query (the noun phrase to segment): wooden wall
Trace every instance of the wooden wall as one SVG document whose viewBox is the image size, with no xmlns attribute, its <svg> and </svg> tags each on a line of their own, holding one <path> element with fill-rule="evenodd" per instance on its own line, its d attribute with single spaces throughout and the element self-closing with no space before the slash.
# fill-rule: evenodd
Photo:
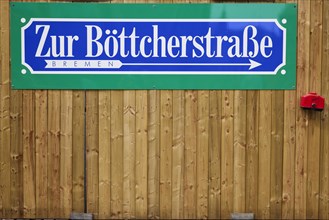
<svg viewBox="0 0 329 220">
<path fill-rule="evenodd" d="M 0 0 L 0 66 L 0 218 L 67 218 L 72 211 L 93 213 L 95 218 L 229 218 L 231 212 L 252 212 L 259 218 L 329 219 L 329 107 L 327 103 L 324 112 L 305 111 L 299 108 L 299 97 L 310 91 L 317 91 L 329 101 L 329 0 L 286 0 L 298 3 L 297 89 L 293 91 L 228 91 L 224 90 L 198 91 L 154 91 L 57 91 L 51 90 L 19 91 L 10 89 L 9 30 L 9 0 Z M 175 0 L 174 2 L 202 2 L 197 0 Z M 134 0 L 114 1 L 108 3 L 136 2 Z"/>
</svg>

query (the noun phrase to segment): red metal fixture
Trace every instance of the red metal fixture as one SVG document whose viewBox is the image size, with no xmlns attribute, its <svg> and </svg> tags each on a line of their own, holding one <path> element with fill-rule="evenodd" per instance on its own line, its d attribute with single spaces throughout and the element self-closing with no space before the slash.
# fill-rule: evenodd
<svg viewBox="0 0 329 220">
<path fill-rule="evenodd" d="M 305 109 L 309 109 L 314 110 L 321 111 L 324 109 L 324 105 L 325 101 L 324 97 L 321 96 L 314 92 L 311 92 L 306 95 L 302 96 L 300 100 L 300 106 Z"/>
</svg>

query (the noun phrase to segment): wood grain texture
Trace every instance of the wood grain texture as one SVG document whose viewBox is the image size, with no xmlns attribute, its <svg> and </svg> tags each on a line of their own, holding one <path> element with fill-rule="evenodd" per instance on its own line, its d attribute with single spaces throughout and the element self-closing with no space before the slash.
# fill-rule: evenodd
<svg viewBox="0 0 329 220">
<path fill-rule="evenodd" d="M 160 94 L 160 155 L 160 219 L 171 219 L 172 217 L 172 156 L 172 144 L 173 146 L 172 137 L 172 110 L 172 91 L 163 90 Z"/>
<path fill-rule="evenodd" d="M 209 160 L 209 91 L 202 90 L 198 92 L 198 103 L 197 108 L 198 106 L 197 129 L 197 161 L 196 159 L 197 167 L 197 218 L 202 219 L 208 218 L 208 199 L 209 191 L 208 193 L 209 173 L 209 168 L 208 164 Z"/>
<path fill-rule="evenodd" d="M 35 157 L 36 144 L 35 143 L 35 104 L 34 91 L 23 91 L 23 141 L 22 145 L 23 151 L 23 208 L 24 206 L 23 213 L 23 218 L 35 218 L 36 214 L 36 177 L 35 172 L 36 168 L 35 163 L 36 162 Z"/>
<path fill-rule="evenodd" d="M 295 107 L 296 100 L 296 96 L 294 91 L 284 91 L 284 128 L 283 159 L 282 182 L 283 180 L 282 191 L 282 219 L 292 219 L 294 216 L 294 201 L 295 195 L 294 186 L 295 180 L 294 176 L 295 168 L 295 161 L 296 139 L 296 124 L 295 120 L 296 116 L 296 105 Z"/>
<path fill-rule="evenodd" d="M 72 100 L 73 104 L 72 115 L 72 145 L 73 149 L 72 152 L 73 156 L 72 161 L 72 211 L 81 213 L 85 211 L 84 202 L 85 204 L 85 186 L 84 182 L 85 176 L 84 170 L 85 166 L 85 125 L 85 91 L 73 91 L 73 96 Z"/>
<path fill-rule="evenodd" d="M 307 160 L 307 175 L 308 173 L 307 182 L 307 208 L 306 219 L 318 219 L 319 193 L 319 189 L 320 149 L 320 135 L 321 137 L 320 128 L 320 116 L 319 112 L 312 111 L 309 115 L 308 139 Z M 321 82 L 322 44 L 322 10 L 323 6 L 322 4 L 323 0 L 312 1 L 311 7 L 310 32 L 310 43 L 312 46 L 310 49 L 310 66 L 309 87 L 310 91 L 321 92 Z"/>
<path fill-rule="evenodd" d="M 136 91 L 131 90 L 127 91 L 124 91 L 123 122 L 124 127 L 123 148 L 124 159 L 123 164 L 123 179 L 123 189 L 124 187 L 123 196 L 123 218 L 134 218 L 136 215 L 136 206 L 135 197 L 136 193 L 135 184 L 135 176 L 136 150 L 135 145 L 136 147 Z"/>
<path fill-rule="evenodd" d="M 233 134 L 234 132 L 233 128 L 234 124 L 234 91 L 225 90 L 222 94 L 222 113 L 221 120 L 222 118 L 221 143 L 221 156 L 222 154 L 221 166 L 221 218 L 230 218 L 230 215 L 233 211 L 233 196 L 234 190 L 233 186 L 234 182 L 234 173 L 233 175 L 234 167 L 234 138 Z"/>
<path fill-rule="evenodd" d="M 185 144 L 184 141 L 185 136 L 184 127 L 184 109 L 185 105 L 184 100 L 184 91 L 179 90 L 175 90 L 173 93 L 173 117 L 172 121 L 173 125 L 172 131 L 173 129 L 172 160 L 172 218 L 176 219 L 183 218 L 184 210 L 184 149 Z"/>
<path fill-rule="evenodd" d="M 1 77 L 0 100 L 0 143 L 1 147 L 0 152 L 0 203 L 0 209 L 2 216 L 6 217 L 10 217 L 11 213 L 11 187 L 10 189 L 11 181 L 11 166 L 10 152 L 11 146 L 10 109 L 10 103 L 11 99 L 10 92 L 10 81 L 9 58 L 9 1 L 7 0 L 5 1 L 1 1 L 0 16 L 0 21 L 1 29 L 0 38 L 1 42 L 0 44 L 1 52 L 0 56 L 1 64 Z"/>
<path fill-rule="evenodd" d="M 73 130 L 73 91 L 61 91 L 60 114 L 60 167 L 60 214 L 59 212 L 61 218 L 68 218 L 72 210 L 73 198 L 72 194 L 73 182 L 72 175 L 73 171 L 72 167 L 73 149 L 73 141 L 72 136 Z"/>
<path fill-rule="evenodd" d="M 85 164 L 84 154 L 85 150 L 85 91 L 73 91 L 73 96 L 72 100 L 73 104 L 72 115 L 72 146 L 73 150 L 72 155 L 73 153 L 72 164 L 72 182 L 73 186 L 72 191 L 72 211 L 81 213 L 84 212 L 85 207 L 84 206 L 85 200 L 84 196 L 85 192 L 85 186 L 84 182 L 85 176 L 84 170 Z"/>
<path fill-rule="evenodd" d="M 295 174 L 294 176 L 295 168 L 295 163 L 296 141 L 296 100 L 296 91 L 284 91 L 284 132 L 283 155 L 283 169 L 282 173 L 283 177 L 282 192 L 282 212 L 281 219 L 294 219 L 295 197 L 295 188 L 294 190 L 295 182 Z M 286 3 L 297 3 L 297 0 L 286 0 Z"/>
<path fill-rule="evenodd" d="M 247 123 L 246 113 L 247 99 L 247 95 L 246 91 L 235 91 L 234 94 L 234 135 L 234 182 L 233 207 L 233 211 L 242 213 L 245 212 L 246 204 L 246 178 L 245 180 L 246 172 L 246 129 Z"/>
<path fill-rule="evenodd" d="M 148 176 L 148 188 L 147 186 L 148 194 L 148 218 L 159 218 L 160 214 L 159 201 L 160 203 L 159 196 L 160 166 L 160 140 L 159 136 L 160 132 L 160 126 L 159 128 L 160 122 L 160 91 L 150 90 L 147 95 L 148 103 L 148 110 L 147 114 L 148 120 L 148 149 L 149 147 L 148 154 L 148 164 L 147 168 Z"/>
<path fill-rule="evenodd" d="M 111 216 L 114 218 L 122 218 L 123 200 L 123 91 L 114 90 L 116 91 L 111 91 L 111 106 L 110 111 L 111 121 L 110 126 L 111 124 L 111 132 L 110 136 L 111 138 L 110 142 L 111 146 L 111 155 L 110 159 L 111 163 L 111 173 L 110 177 L 111 183 Z"/>
<path fill-rule="evenodd" d="M 320 183 L 319 206 L 319 219 L 329 219 L 329 137 L 327 134 L 329 127 L 329 110 L 326 106 L 322 114 L 321 121 L 321 137 L 320 160 Z M 322 22 L 323 20 L 322 47 L 322 84 L 321 86 L 322 94 L 327 100 L 329 97 L 329 74 L 325 74 L 329 72 L 329 62 L 327 62 L 329 59 L 329 13 L 327 13 L 329 10 L 329 1 L 323 1 L 323 15 Z"/>
<path fill-rule="evenodd" d="M 222 107 L 221 109 L 222 100 L 221 102 L 222 96 L 222 91 L 210 90 L 209 93 L 209 154 L 209 209 L 208 207 L 209 213 L 209 218 L 211 219 L 220 218 L 221 208 L 221 135 L 220 137 L 221 131 L 221 115 Z"/>
<path fill-rule="evenodd" d="M 98 218 L 99 206 L 99 153 L 99 111 L 99 102 L 98 91 L 87 91 L 86 94 L 86 156 L 86 179 L 87 177 L 86 186 L 87 205 L 86 209 L 88 213 L 93 213 L 95 218 Z"/>
<path fill-rule="evenodd" d="M 298 108 L 296 112 L 296 131 L 295 176 L 295 212 L 294 217 L 297 218 L 302 219 L 306 218 L 306 203 L 307 181 L 307 154 L 308 132 L 309 116 L 307 111 Z M 298 45 L 300 45 L 297 50 L 297 73 L 298 71 L 297 77 L 298 87 L 297 85 L 296 93 L 297 99 L 309 92 L 309 65 L 310 43 L 310 10 L 311 2 L 308 0 L 299 0 L 298 3 L 298 28 Z"/>
<path fill-rule="evenodd" d="M 136 91 L 136 157 L 136 174 L 135 172 L 136 178 L 136 196 L 135 200 L 136 204 L 136 218 L 145 218 L 148 213 L 147 206 L 148 208 L 148 102 L 147 98 L 148 96 L 147 91 L 143 90 L 138 90 L 140 91 Z"/>
<path fill-rule="evenodd" d="M 295 91 L 284 91 L 284 133 L 283 156 L 283 171 L 282 200 L 282 219 L 290 219 L 294 218 L 294 201 L 295 195 L 294 186 L 295 180 L 294 176 L 295 168 L 295 161 L 296 139 L 296 124 L 295 120 L 296 116 L 296 108 L 295 104 L 296 102 L 296 98 Z"/>
<path fill-rule="evenodd" d="M 0 91 L 1 89 L 0 98 L 0 143 L 2 144 L 2 105 L 1 92 L 2 94 L 2 72 L 0 75 L 0 86 L 1 84 Z M 3 10 L 5 10 L 5 8 L 2 1 L 1 3 L 0 1 L 0 13 L 1 11 L 0 17 L 0 38 L 2 31 L 3 25 L 1 22 L 4 18 L 2 17 L 3 13 Z M 2 185 L 2 182 L 0 182 L 0 214 L 2 217 L 3 213 L 3 190 L 1 189 Z M 3 48 L 2 38 L 1 38 L 0 39 L 0 53 L 1 58 L 0 63 L 1 64 L 0 68 L 2 69 L 4 64 L 2 64 L 2 46 Z M 3 162 L 3 158 L 0 153 L 0 176 L 2 179 L 2 170 L 3 170 L 2 166 Z"/>
<path fill-rule="evenodd" d="M 112 148 L 111 141 L 111 91 L 100 91 L 99 94 L 99 146 L 99 199 L 98 197 L 99 203 L 99 218 L 105 218 L 111 215 L 111 165 L 111 146 Z"/>
<path fill-rule="evenodd" d="M 48 193 L 47 197 L 48 203 L 48 216 L 60 217 L 60 154 L 61 156 L 60 147 L 60 104 L 61 100 L 60 91 L 53 90 L 48 92 L 48 119 L 47 117 L 48 125 L 47 129 L 48 131 L 48 155 L 47 153 L 48 161 L 48 168 L 47 172 L 48 184 Z"/>
<path fill-rule="evenodd" d="M 282 209 L 282 168 L 283 160 L 282 156 L 283 150 L 283 131 L 284 125 L 283 127 L 284 121 L 284 100 L 283 91 L 276 91 L 272 93 L 272 100 L 271 119 L 272 123 L 271 130 L 271 162 L 270 167 L 271 167 L 270 171 L 271 189 L 270 193 L 271 193 L 270 203 L 271 201 L 270 209 L 270 218 L 280 218 Z"/>
<path fill-rule="evenodd" d="M 196 169 L 196 156 L 197 141 L 196 137 L 197 131 L 196 120 L 197 122 L 197 92 L 189 90 L 185 92 L 185 150 L 184 155 L 185 153 L 184 178 L 184 218 L 196 218 L 196 174 L 197 176 Z"/>
<path fill-rule="evenodd" d="M 260 91 L 260 95 L 259 106 L 261 110 L 259 113 L 259 134 L 261 134 L 259 137 L 259 153 L 258 168 L 259 166 L 258 173 L 258 203 L 257 218 L 268 219 L 270 218 L 270 178 L 271 144 L 271 116 L 270 118 L 271 112 L 271 91 Z"/>
<path fill-rule="evenodd" d="M 11 179 L 10 187 L 11 199 L 10 203 L 11 209 L 11 216 L 15 218 L 22 217 L 23 213 L 23 174 L 22 176 L 23 170 L 23 154 L 22 143 L 23 139 L 22 134 L 22 91 L 15 90 L 11 92 L 10 112 L 10 118 L 11 122 L 10 125 L 11 133 L 10 131 L 11 136 L 10 147 L 10 160 L 11 174 L 10 181 Z"/>
<path fill-rule="evenodd" d="M 270 210 L 270 218 L 281 218 L 282 208 L 282 191 L 283 175 L 282 177 L 283 171 L 283 159 L 284 129 L 284 91 L 273 91 L 272 96 L 272 112 L 271 116 L 272 120 L 271 133 L 271 166 L 270 170 L 271 174 L 271 180 L 270 201 L 271 205 Z M 274 1 L 280 3 L 285 3 L 285 0 Z"/>
<path fill-rule="evenodd" d="M 48 179 L 48 174 L 49 166 L 48 159 L 49 155 L 48 148 L 48 138 L 49 134 L 48 121 L 48 91 L 44 90 L 35 90 L 35 96 L 36 116 L 35 114 L 36 134 L 35 136 L 36 140 L 36 216 L 42 218 L 47 218 L 49 205 L 47 199 L 49 191 L 50 192 L 49 188 Z M 48 0 L 24 0 L 30 2 L 48 2 Z"/>
<path fill-rule="evenodd" d="M 43 218 L 48 218 L 48 204 L 47 200 L 48 194 L 48 186 L 47 182 L 48 172 L 47 173 L 48 167 L 48 156 L 47 158 L 48 150 L 48 145 L 47 124 L 48 126 L 47 119 L 47 91 L 41 90 L 37 90 L 35 93 L 35 135 L 36 141 L 35 139 L 36 145 L 36 165 L 35 163 L 36 171 L 36 216 Z"/>
<path fill-rule="evenodd" d="M 259 168 L 258 165 L 259 157 L 258 159 L 259 151 L 259 132 L 258 128 L 259 124 L 259 111 L 260 113 L 259 105 L 260 91 L 247 91 L 247 106 L 246 121 L 247 125 L 246 130 L 246 187 L 246 213 L 257 213 L 258 202 L 257 198 L 258 192 L 258 172 Z"/>
</svg>

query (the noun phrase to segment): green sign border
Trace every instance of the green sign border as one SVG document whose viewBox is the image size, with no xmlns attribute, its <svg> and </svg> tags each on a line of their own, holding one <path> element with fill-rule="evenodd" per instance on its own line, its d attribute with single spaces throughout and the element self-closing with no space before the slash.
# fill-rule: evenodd
<svg viewBox="0 0 329 220">
<path fill-rule="evenodd" d="M 34 3 L 12 2 L 10 5 L 10 14 L 11 22 L 10 26 L 11 40 L 11 69 L 12 89 L 296 89 L 296 46 L 297 4 L 273 4 L 269 3 L 257 4 L 106 4 L 84 3 Z M 168 75 L 159 75 L 145 74 L 141 75 L 127 74 L 117 74 L 113 75 L 103 74 L 30 74 L 29 72 L 22 74 L 21 69 L 25 67 L 21 64 L 21 18 L 25 18 L 27 21 L 32 18 L 158 18 L 167 18 L 171 19 L 186 18 L 197 19 L 195 18 L 211 19 L 222 18 L 237 19 L 279 19 L 277 20 L 287 19 L 286 30 L 287 37 L 286 52 L 286 66 L 284 66 L 286 74 L 282 75 L 280 70 L 274 75 L 190 75 L 186 74 Z"/>
</svg>

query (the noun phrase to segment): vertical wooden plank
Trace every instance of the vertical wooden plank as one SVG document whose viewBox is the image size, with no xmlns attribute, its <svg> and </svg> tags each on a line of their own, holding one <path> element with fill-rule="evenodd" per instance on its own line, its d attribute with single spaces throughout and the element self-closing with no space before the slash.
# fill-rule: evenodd
<svg viewBox="0 0 329 220">
<path fill-rule="evenodd" d="M 282 198 L 282 172 L 283 166 L 282 168 L 283 161 L 282 155 L 283 143 L 283 130 L 284 110 L 283 112 L 284 102 L 283 91 L 272 91 L 272 109 L 271 116 L 272 120 L 271 135 L 271 160 L 270 158 L 271 164 L 271 183 L 270 214 L 270 218 L 275 218 L 273 219 L 281 218 L 281 212 L 282 206 L 281 208 Z"/>
<path fill-rule="evenodd" d="M 284 132 L 283 155 L 283 174 L 282 197 L 282 219 L 294 219 L 294 199 L 295 195 L 294 188 L 295 178 L 294 180 L 295 162 L 295 153 L 296 143 L 295 139 L 296 131 L 296 124 L 295 120 L 296 116 L 296 91 L 284 91 Z"/>
<path fill-rule="evenodd" d="M 124 150 L 123 155 L 124 161 L 123 165 L 124 172 L 123 189 L 124 187 L 123 196 L 123 218 L 135 218 L 136 214 L 136 204 L 135 197 L 136 193 L 135 186 L 135 163 L 136 147 L 135 149 L 136 143 L 136 92 L 132 90 L 127 90 L 129 91 L 124 91 L 124 114 L 123 118 L 124 132 L 123 146 Z"/>
<path fill-rule="evenodd" d="M 160 185 L 159 189 L 160 193 L 160 207 L 160 218 L 165 219 L 171 219 L 172 217 L 172 164 L 172 139 L 173 135 L 172 130 L 172 92 L 168 91 L 161 91 L 160 94 L 160 156 Z M 161 0 L 161 3 L 172 3 L 174 0 Z"/>
<path fill-rule="evenodd" d="M 259 115 L 259 135 L 259 152 L 259 158 L 258 165 L 259 169 L 258 176 L 258 203 L 257 218 L 266 219 L 270 219 L 270 166 L 271 150 L 270 146 L 271 140 L 271 116 L 270 118 L 271 112 L 271 91 L 260 91 L 260 97 L 259 106 L 260 110 Z"/>
<path fill-rule="evenodd" d="M 147 119 L 148 110 L 147 112 L 148 106 L 147 91 L 143 90 L 137 90 L 136 93 L 136 175 L 136 218 L 147 218 L 148 210 L 147 212 L 148 202 L 148 187 L 147 189 L 148 183 L 147 175 L 148 167 L 148 158 L 147 160 L 148 154 L 148 117 Z"/>
<path fill-rule="evenodd" d="M 110 218 L 111 214 L 111 118 L 111 91 L 99 91 L 99 137 L 98 135 L 99 141 L 99 200 L 99 204 L 98 217 L 101 219 Z"/>
<path fill-rule="evenodd" d="M 272 111 L 271 115 L 272 119 L 271 144 L 271 180 L 270 217 L 273 218 L 281 218 L 282 214 L 282 183 L 283 179 L 282 173 L 283 175 L 283 138 L 284 130 L 283 132 L 284 124 L 283 126 L 284 114 L 284 91 L 272 91 Z M 277 0 L 274 2 L 281 3 L 285 3 L 285 0 Z"/>
<path fill-rule="evenodd" d="M 50 178 L 56 181 L 56 177 L 48 177 L 53 174 L 49 171 L 52 167 L 52 162 L 49 158 L 52 152 L 48 149 L 51 147 L 51 142 L 49 136 L 54 134 L 49 133 L 50 128 L 49 126 L 50 122 L 48 109 L 49 107 L 49 103 L 48 92 L 44 91 L 40 91 L 44 94 L 38 94 L 38 100 L 40 107 L 41 120 L 35 123 L 41 123 L 40 128 L 40 142 L 36 145 L 39 147 L 43 147 L 47 149 L 40 149 L 40 160 L 44 160 L 46 158 L 46 163 L 39 161 L 37 162 L 41 162 L 35 165 L 37 166 L 41 166 L 45 165 L 45 167 L 40 169 L 40 177 L 39 181 L 44 181 L 45 185 L 41 185 L 41 189 L 40 191 L 42 199 L 40 199 L 41 216 L 45 216 L 48 217 L 51 212 L 49 209 L 51 203 L 49 198 L 51 193 L 56 193 L 59 197 L 59 193 L 52 191 L 50 184 Z M 47 2 L 49 0 L 40 0 L 43 2 Z M 56 137 L 53 136 L 53 140 L 56 140 Z M 57 153 L 54 150 L 53 153 Z M 51 198 L 54 199 L 56 198 Z"/>
<path fill-rule="evenodd" d="M 24 211 L 26 208 L 24 205 L 24 187 L 25 189 L 24 180 L 24 173 L 25 169 L 23 169 L 24 163 L 24 145 L 24 132 L 22 129 L 23 123 L 20 118 L 23 117 L 23 112 L 24 108 L 22 99 L 23 91 L 11 91 L 11 153 L 11 204 L 12 202 L 11 218 L 24 217 Z M 32 152 L 28 152 L 29 155 L 34 154 L 33 150 Z M 35 195 L 31 195 L 32 197 L 31 199 L 35 198 Z M 30 186 L 36 182 L 32 181 Z M 34 164 L 29 164 L 35 167 Z M 9 17 L 5 19 L 9 20 Z M 31 102 L 34 100 L 30 100 Z M 33 148 L 33 144 L 31 147 Z M 9 46 L 9 40 L 8 43 Z"/>
<path fill-rule="evenodd" d="M 69 218 L 70 214 L 72 211 L 72 202 L 73 204 L 72 195 L 72 172 L 73 174 L 72 166 L 73 148 L 72 132 L 73 126 L 72 122 L 73 104 L 73 91 L 61 91 L 60 110 L 60 156 L 60 211 L 61 209 L 60 218 Z"/>
<path fill-rule="evenodd" d="M 185 137 L 184 130 L 184 91 L 180 90 L 174 90 L 173 93 L 173 137 L 172 168 L 173 166 L 172 175 L 172 218 L 176 219 L 180 218 L 184 218 L 184 148 L 185 144 L 184 141 Z M 187 3 L 187 0 L 175 0 L 174 3 Z"/>
<path fill-rule="evenodd" d="M 319 212 L 319 219 L 329 219 L 329 138 L 328 134 L 329 130 L 329 110 L 327 106 L 326 106 L 322 114 L 321 127 L 321 138 L 320 161 L 320 189 Z M 327 62 L 329 59 L 329 1 L 323 1 L 323 15 L 322 19 L 323 25 L 322 37 L 323 35 L 322 43 L 322 84 L 321 86 L 322 90 L 322 94 L 327 101 L 329 98 L 329 62 Z"/>
<path fill-rule="evenodd" d="M 294 219 L 295 199 L 295 193 L 294 189 L 295 183 L 295 162 L 296 140 L 296 103 L 296 91 L 284 91 L 284 132 L 283 155 L 283 173 L 282 196 L 282 219 Z M 287 3 L 297 3 L 297 0 L 286 0 Z"/>
<path fill-rule="evenodd" d="M 0 63 L 0 68 L 2 71 L 2 52 L 3 54 L 2 49 L 3 45 L 2 40 L 2 24 L 1 20 L 3 20 L 2 16 L 3 14 L 3 3 L 1 0 L 0 5 L 0 45 L 0 58 L 1 56 Z M 2 145 L 2 95 L 1 97 L 2 89 L 2 72 L 0 72 L 0 112 L 0 142 Z M 2 218 L 3 214 L 3 197 L 2 182 L 1 180 L 0 183 L 0 215 Z M 2 173 L 3 167 L 2 168 L 3 160 L 2 154 L 0 154 L 0 176 L 2 181 Z M 0 152 L 2 153 L 2 151 L 0 148 Z"/>
<path fill-rule="evenodd" d="M 123 208 L 123 218 L 135 218 L 136 214 L 136 201 L 135 194 L 136 196 L 135 183 L 135 166 L 136 162 L 135 158 L 136 152 L 136 102 L 136 95 L 135 91 L 124 91 L 124 165 L 124 177 Z M 135 3 L 135 0 L 124 0 L 125 3 Z"/>
<path fill-rule="evenodd" d="M 113 90 L 115 91 L 111 91 L 111 216 L 115 218 L 122 218 L 123 186 L 123 92 L 118 90 Z"/>
<path fill-rule="evenodd" d="M 171 219 L 172 209 L 172 148 L 172 134 L 172 91 L 164 90 L 160 92 L 160 103 L 161 107 L 160 112 L 161 117 L 160 120 L 160 218 L 165 219 Z"/>
<path fill-rule="evenodd" d="M 185 162 L 184 185 L 184 218 L 196 218 L 196 175 L 196 153 L 197 141 L 196 137 L 197 131 L 196 120 L 197 122 L 197 92 L 189 90 L 185 92 Z"/>
<path fill-rule="evenodd" d="M 22 91 L 18 90 L 11 91 L 10 117 L 11 121 L 10 124 L 11 128 L 10 129 L 11 137 L 10 146 L 11 150 L 10 157 L 10 162 L 11 178 L 10 176 L 11 183 L 10 192 L 11 194 L 10 199 L 11 209 L 10 218 L 18 218 L 23 216 L 23 173 L 23 169 L 22 135 Z"/>
<path fill-rule="evenodd" d="M 221 152 L 222 157 L 221 164 L 221 179 L 222 183 L 221 188 L 221 218 L 230 218 L 230 215 L 233 211 L 233 183 L 234 179 L 233 170 L 234 164 L 233 157 L 234 153 L 233 132 L 233 123 L 234 93 L 233 91 L 225 90 L 222 95 L 222 120 L 221 143 L 221 147 L 222 145 Z"/>
<path fill-rule="evenodd" d="M 246 209 L 246 143 L 246 132 L 247 120 L 246 116 L 247 96 L 247 91 L 234 91 L 234 119 L 233 123 L 234 129 L 233 128 L 234 158 L 233 166 L 234 171 L 233 190 L 233 211 L 243 213 Z M 246 0 L 240 0 L 239 3 L 246 3 Z"/>
<path fill-rule="evenodd" d="M 86 165 L 86 176 L 87 180 L 86 184 L 87 208 L 86 212 L 94 214 L 94 218 L 98 218 L 99 206 L 99 153 L 99 121 L 98 110 L 99 110 L 98 106 L 99 102 L 98 91 L 87 91 L 86 94 Z"/>
<path fill-rule="evenodd" d="M 84 175 L 85 159 L 84 157 L 85 147 L 85 91 L 73 91 L 73 99 L 72 120 L 73 124 L 72 130 L 73 128 L 72 135 L 73 148 L 72 171 L 72 177 L 73 185 L 72 192 L 73 196 L 72 201 L 73 201 L 72 208 L 74 212 L 80 212 L 80 213 L 84 212 L 84 202 L 85 204 L 84 197 L 85 189 L 84 183 L 85 173 Z"/>
<path fill-rule="evenodd" d="M 184 91 L 180 90 L 174 90 L 173 93 L 173 140 L 172 163 L 172 207 L 172 218 L 176 219 L 183 218 L 184 211 L 183 207 L 184 203 L 184 159 L 184 135 L 185 137 L 184 130 Z"/>
<path fill-rule="evenodd" d="M 241 213 L 245 212 L 246 198 L 246 181 L 245 177 L 246 173 L 246 119 L 247 121 L 246 114 L 246 110 L 247 100 L 246 91 L 235 91 L 234 94 L 234 154 L 234 186 L 233 209 L 234 212 L 241 212 Z"/>
<path fill-rule="evenodd" d="M 36 179 L 35 172 L 36 168 L 35 163 L 35 152 L 36 148 L 35 143 L 35 113 L 34 92 L 30 90 L 26 91 L 23 91 L 23 204 L 24 210 L 23 218 L 36 218 L 36 212 L 35 208 L 36 204 Z"/>
<path fill-rule="evenodd" d="M 210 115 L 209 122 L 209 182 L 209 219 L 220 219 L 221 201 L 221 151 L 221 136 L 220 138 L 221 130 L 221 110 L 222 110 L 221 106 L 222 92 L 213 90 L 209 92 L 209 117 Z"/>
<path fill-rule="evenodd" d="M 260 110 L 259 107 L 260 101 L 259 103 L 260 91 L 247 91 L 247 107 L 246 120 L 247 124 L 246 133 L 246 138 L 247 142 L 246 149 L 246 212 L 251 213 L 257 213 L 258 202 L 257 198 L 258 192 L 258 184 L 263 184 L 258 182 L 258 169 L 259 135 L 258 131 L 259 121 L 259 114 Z"/>
<path fill-rule="evenodd" d="M 294 189 L 295 183 L 295 164 L 296 142 L 296 103 L 296 91 L 284 91 L 284 124 L 283 155 L 283 171 L 282 198 L 282 219 L 290 219 L 294 218 L 295 198 L 295 193 Z M 297 0 L 286 0 L 286 3 L 297 3 Z"/>
<path fill-rule="evenodd" d="M 319 188 L 320 150 L 320 112 L 311 111 L 309 115 L 308 139 L 307 160 L 307 204 L 307 208 L 306 219 L 318 219 L 319 207 Z M 315 91 L 321 94 L 321 68 L 322 36 L 322 0 L 311 1 L 310 37 L 310 59 L 310 72 L 309 87 L 310 91 Z"/>
<path fill-rule="evenodd" d="M 160 98 L 160 90 L 152 90 L 148 92 L 148 142 L 148 175 L 148 218 L 160 218 L 159 201 L 159 179 L 160 181 L 159 174 L 159 160 L 160 156 L 159 149 L 160 151 L 159 144 L 160 144 L 159 139 L 160 129 L 159 125 L 160 117 L 160 108 L 159 104 Z"/>
<path fill-rule="evenodd" d="M 48 170 L 48 110 L 47 112 L 48 104 L 48 92 L 44 90 L 37 90 L 35 93 L 35 126 L 36 130 L 35 134 L 36 142 L 36 200 L 36 216 L 40 218 L 47 218 L 48 216 Z M 41 2 L 46 2 L 49 0 L 38 0 Z M 35 1 L 33 0 L 25 0 L 28 1 Z"/>
<path fill-rule="evenodd" d="M 85 144 L 84 140 L 85 130 L 85 91 L 73 91 L 73 107 L 72 111 L 73 131 L 72 130 L 73 154 L 72 169 L 73 175 L 72 179 L 73 183 L 73 190 L 72 188 L 73 198 L 72 211 L 77 212 L 84 212 L 85 194 L 84 185 L 85 172 L 84 168 L 85 162 L 84 153 L 85 149 L 84 148 Z"/>
<path fill-rule="evenodd" d="M 197 133 L 197 218 L 202 219 L 208 218 L 208 189 L 209 169 L 208 165 L 209 161 L 209 91 L 205 90 L 200 90 L 202 91 L 198 91 L 198 110 Z"/>
<path fill-rule="evenodd" d="M 53 90 L 48 92 L 48 119 L 47 117 L 48 123 L 48 217 L 56 217 L 60 216 L 60 102 L 61 98 L 60 95 L 60 91 Z"/>
<path fill-rule="evenodd" d="M 48 186 L 47 182 L 48 176 L 48 141 L 47 129 L 48 125 L 47 116 L 47 91 L 43 90 L 36 90 L 35 93 L 35 128 L 36 156 L 35 160 L 36 160 L 36 195 L 36 216 L 39 218 L 48 218 L 48 203 L 47 199 L 48 195 Z"/>
<path fill-rule="evenodd" d="M 0 32 L 1 48 L 1 53 L 0 57 L 1 63 L 1 71 L 0 104 L 1 102 L 0 111 L 0 139 L 1 143 L 0 156 L 0 198 L 0 208 L 2 212 L 1 215 L 4 217 L 10 217 L 10 201 L 11 203 L 10 192 L 11 192 L 10 187 L 11 182 L 10 177 L 10 148 L 11 144 L 10 135 L 11 132 L 10 127 L 10 86 L 9 53 L 9 0 L 4 0 L 6 1 L 1 1 L 0 16 L 1 34 Z"/>
<path fill-rule="evenodd" d="M 160 193 L 160 218 L 165 219 L 171 219 L 172 209 L 172 172 L 171 168 L 172 164 L 172 107 L 172 92 L 166 91 L 161 91 L 160 94 L 160 155 L 160 185 L 159 189 Z M 172 3 L 174 0 L 161 0 L 161 3 Z"/>
<path fill-rule="evenodd" d="M 300 219 L 306 218 L 306 210 L 307 168 L 307 146 L 308 140 L 307 129 L 309 123 L 308 112 L 302 109 L 298 108 L 296 112 L 296 145 L 295 178 L 295 213 L 294 217 Z M 310 0 L 299 0 L 298 3 L 298 44 L 297 55 L 298 53 L 297 62 L 297 78 L 298 86 L 296 90 L 296 94 L 298 101 L 301 95 L 305 95 L 309 90 L 309 65 L 310 43 Z"/>
<path fill-rule="evenodd" d="M 135 167 L 136 163 L 136 91 L 124 91 L 124 109 L 123 124 L 124 128 L 123 151 L 124 162 L 123 167 L 123 215 L 124 218 L 136 218 L 136 181 L 135 177 L 136 171 Z M 124 0 L 125 3 L 135 3 L 135 0 Z M 146 212 L 143 217 L 146 218 L 148 213 Z M 145 205 L 144 209 L 147 209 L 147 205 Z M 147 141 L 147 137 L 144 141 Z M 148 198 L 145 196 L 145 200 Z"/>
</svg>

